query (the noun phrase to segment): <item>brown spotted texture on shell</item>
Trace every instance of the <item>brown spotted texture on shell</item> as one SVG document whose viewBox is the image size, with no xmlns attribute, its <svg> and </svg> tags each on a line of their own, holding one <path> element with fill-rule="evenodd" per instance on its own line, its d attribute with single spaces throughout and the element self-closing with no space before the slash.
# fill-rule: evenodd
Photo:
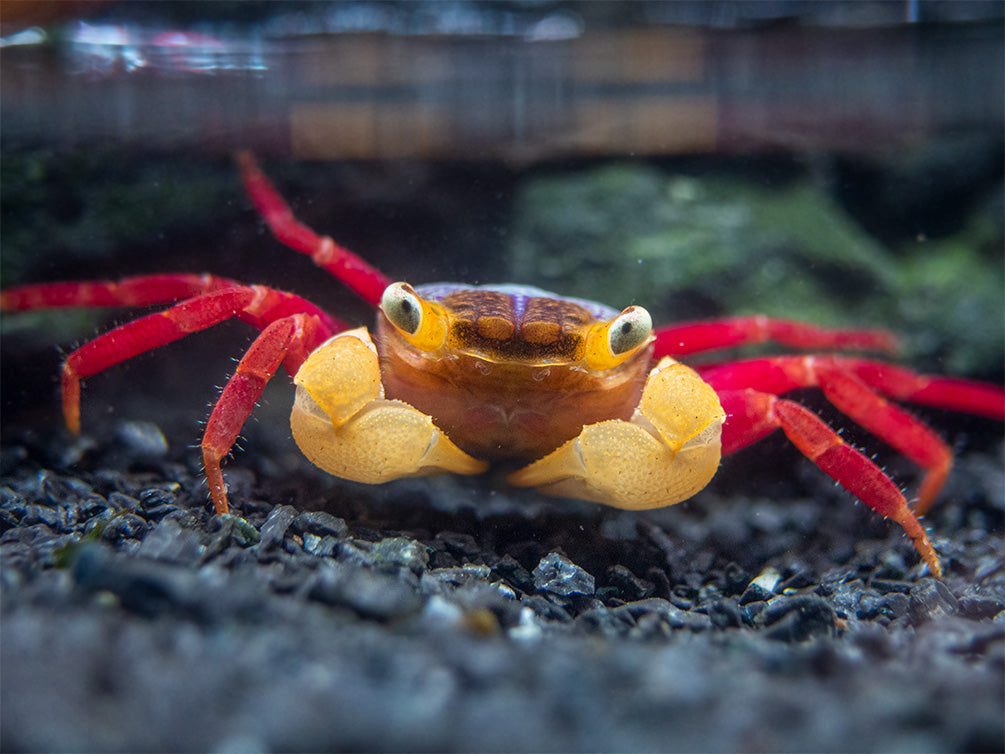
<svg viewBox="0 0 1005 754">
<path fill-rule="evenodd" d="M 508 292 L 478 289 L 452 291 L 440 301 L 452 316 L 449 335 L 452 347 L 459 350 L 478 351 L 492 358 L 530 360 L 576 360 L 582 355 L 586 330 L 598 318 L 585 307 L 573 301 L 542 296 L 515 296 Z"/>
</svg>

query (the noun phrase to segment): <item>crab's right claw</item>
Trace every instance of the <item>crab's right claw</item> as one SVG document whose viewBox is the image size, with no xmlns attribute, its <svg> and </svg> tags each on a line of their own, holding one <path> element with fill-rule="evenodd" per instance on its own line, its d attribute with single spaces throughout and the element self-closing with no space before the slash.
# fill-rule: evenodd
<svg viewBox="0 0 1005 754">
<path fill-rule="evenodd" d="M 371 484 L 407 477 L 443 473 L 477 474 L 486 470 L 487 464 L 464 453 L 427 416 L 404 402 L 384 399 L 376 350 L 365 327 L 335 336 L 314 351 L 303 364 L 294 379 L 297 390 L 291 421 L 294 438 L 307 458 L 324 470 L 338 477 Z"/>
<path fill-rule="evenodd" d="M 585 426 L 580 434 L 547 456 L 510 475 L 507 481 L 518 486 L 534 486 L 549 494 L 590 500 L 626 509 L 644 509 L 668 506 L 689 498 L 707 485 L 717 469 L 721 454 L 721 427 L 726 417 L 715 391 L 691 369 L 668 357 L 661 360 L 648 377 L 641 401 L 630 421 L 611 420 Z"/>
</svg>

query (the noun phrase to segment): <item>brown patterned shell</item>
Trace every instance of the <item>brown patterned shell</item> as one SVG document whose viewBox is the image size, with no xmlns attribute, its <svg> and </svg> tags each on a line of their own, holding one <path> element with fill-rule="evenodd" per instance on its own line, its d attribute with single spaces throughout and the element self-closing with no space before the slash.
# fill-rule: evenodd
<svg viewBox="0 0 1005 754">
<path fill-rule="evenodd" d="M 453 315 L 448 337 L 451 348 L 462 351 L 476 351 L 500 360 L 543 361 L 574 361 L 582 355 L 586 330 L 596 319 L 593 313 L 578 303 L 565 299 L 542 297 L 516 298 L 508 293 L 489 290 L 460 290 L 448 294 L 439 302 Z"/>
</svg>

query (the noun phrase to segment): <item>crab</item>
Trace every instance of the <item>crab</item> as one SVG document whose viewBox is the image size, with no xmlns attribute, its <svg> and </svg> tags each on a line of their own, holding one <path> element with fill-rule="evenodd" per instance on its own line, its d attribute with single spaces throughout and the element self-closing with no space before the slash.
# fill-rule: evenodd
<svg viewBox="0 0 1005 754">
<path fill-rule="evenodd" d="M 164 310 L 121 325 L 69 353 L 62 370 L 62 411 L 69 431 L 80 433 L 80 381 L 134 356 L 235 317 L 260 330 L 224 388 L 207 422 L 201 445 L 209 492 L 216 514 L 228 514 L 229 504 L 221 466 L 272 375 L 283 365 L 297 387 L 291 418 L 293 438 L 310 461 L 335 476 L 372 484 L 420 474 L 482 474 L 492 463 L 517 464 L 507 482 L 626 509 L 665 507 L 689 498 L 709 484 L 724 454 L 734 453 L 778 429 L 810 460 L 863 503 L 901 526 L 932 573 L 941 577 L 942 565 L 919 519 L 935 500 L 952 466 L 952 451 L 932 429 L 897 404 L 903 401 L 1005 420 L 1005 389 L 966 379 L 924 375 L 849 351 L 894 351 L 897 340 L 885 330 L 825 328 L 789 320 L 745 316 L 654 327 L 648 312 L 638 305 L 621 310 L 523 285 L 478 286 L 442 283 L 415 287 L 391 280 L 348 249 L 302 225 L 248 152 L 237 157 L 247 193 L 277 240 L 310 258 L 378 310 L 376 329 L 352 328 L 296 294 L 207 274 L 150 275 L 110 281 L 48 283 L 15 287 L 0 293 L 2 311 L 21 311 L 47 308 L 170 305 Z M 803 387 L 817 387 L 837 409 L 922 468 L 923 477 L 913 505 L 886 474 L 809 409 L 783 395 Z M 678 357 L 764 341 L 811 352 L 688 367 Z"/>
</svg>

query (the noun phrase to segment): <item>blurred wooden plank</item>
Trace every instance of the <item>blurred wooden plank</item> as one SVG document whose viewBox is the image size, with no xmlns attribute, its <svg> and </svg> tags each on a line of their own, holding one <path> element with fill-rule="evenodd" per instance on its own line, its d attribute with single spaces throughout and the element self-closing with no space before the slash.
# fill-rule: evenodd
<svg viewBox="0 0 1005 754">
<path fill-rule="evenodd" d="M 431 156 L 448 157 L 451 149 L 450 124 L 443 109 L 419 104 L 366 103 L 333 104 L 293 104 L 290 116 L 290 137 L 293 156 L 306 159 L 365 159 L 380 155 L 384 158 L 427 158 Z"/>
<path fill-rule="evenodd" d="M 624 84 L 655 84 L 677 82 L 700 82 L 706 75 L 706 53 L 705 32 L 698 29 L 658 29 L 642 29 L 603 34 L 587 35 L 569 42 L 569 69 L 572 79 L 577 82 Z"/>
<path fill-rule="evenodd" d="M 208 151 L 249 147 L 264 153 L 314 159 L 370 159 L 537 160 L 583 154 L 637 155 L 774 149 L 875 151 L 948 133 L 1001 132 L 1005 118 L 1005 44 L 1000 23 L 854 29 L 784 28 L 721 31 L 671 27 L 589 32 L 575 39 L 532 41 L 520 37 L 345 34 L 300 38 L 272 45 L 234 43 L 237 62 L 261 61 L 257 68 L 221 67 L 207 71 L 165 68 L 173 57 L 154 50 L 141 65 L 129 69 L 102 61 L 102 68 L 87 69 L 94 49 L 0 48 L 0 85 L 4 144 L 77 142 L 109 139 L 144 148 L 192 145 Z"/>
<path fill-rule="evenodd" d="M 713 97 L 636 97 L 622 99 L 616 107 L 611 107 L 610 102 L 601 100 L 587 100 L 578 105 L 576 128 L 568 134 L 568 140 L 573 146 L 568 152 L 603 154 L 622 151 L 631 154 L 662 154 L 712 152 L 717 148 L 717 106 Z"/>
<path fill-rule="evenodd" d="M 325 102 L 294 102 L 291 108 L 289 127 L 292 156 L 305 159 L 349 159 L 375 156 L 430 158 L 497 156 L 503 147 L 511 158 L 528 159 L 566 154 L 635 151 L 642 154 L 705 151 L 715 149 L 715 102 L 708 95 L 674 95 L 665 89 L 683 84 L 701 86 L 706 70 L 704 34 L 696 30 L 650 29 L 592 35 L 568 41 L 532 44 L 503 38 L 490 47 L 477 40 L 415 39 L 378 35 L 328 40 L 314 49 L 300 79 L 308 88 L 311 99 L 329 99 Z M 352 101 L 362 94 L 366 102 Z"/>
</svg>

